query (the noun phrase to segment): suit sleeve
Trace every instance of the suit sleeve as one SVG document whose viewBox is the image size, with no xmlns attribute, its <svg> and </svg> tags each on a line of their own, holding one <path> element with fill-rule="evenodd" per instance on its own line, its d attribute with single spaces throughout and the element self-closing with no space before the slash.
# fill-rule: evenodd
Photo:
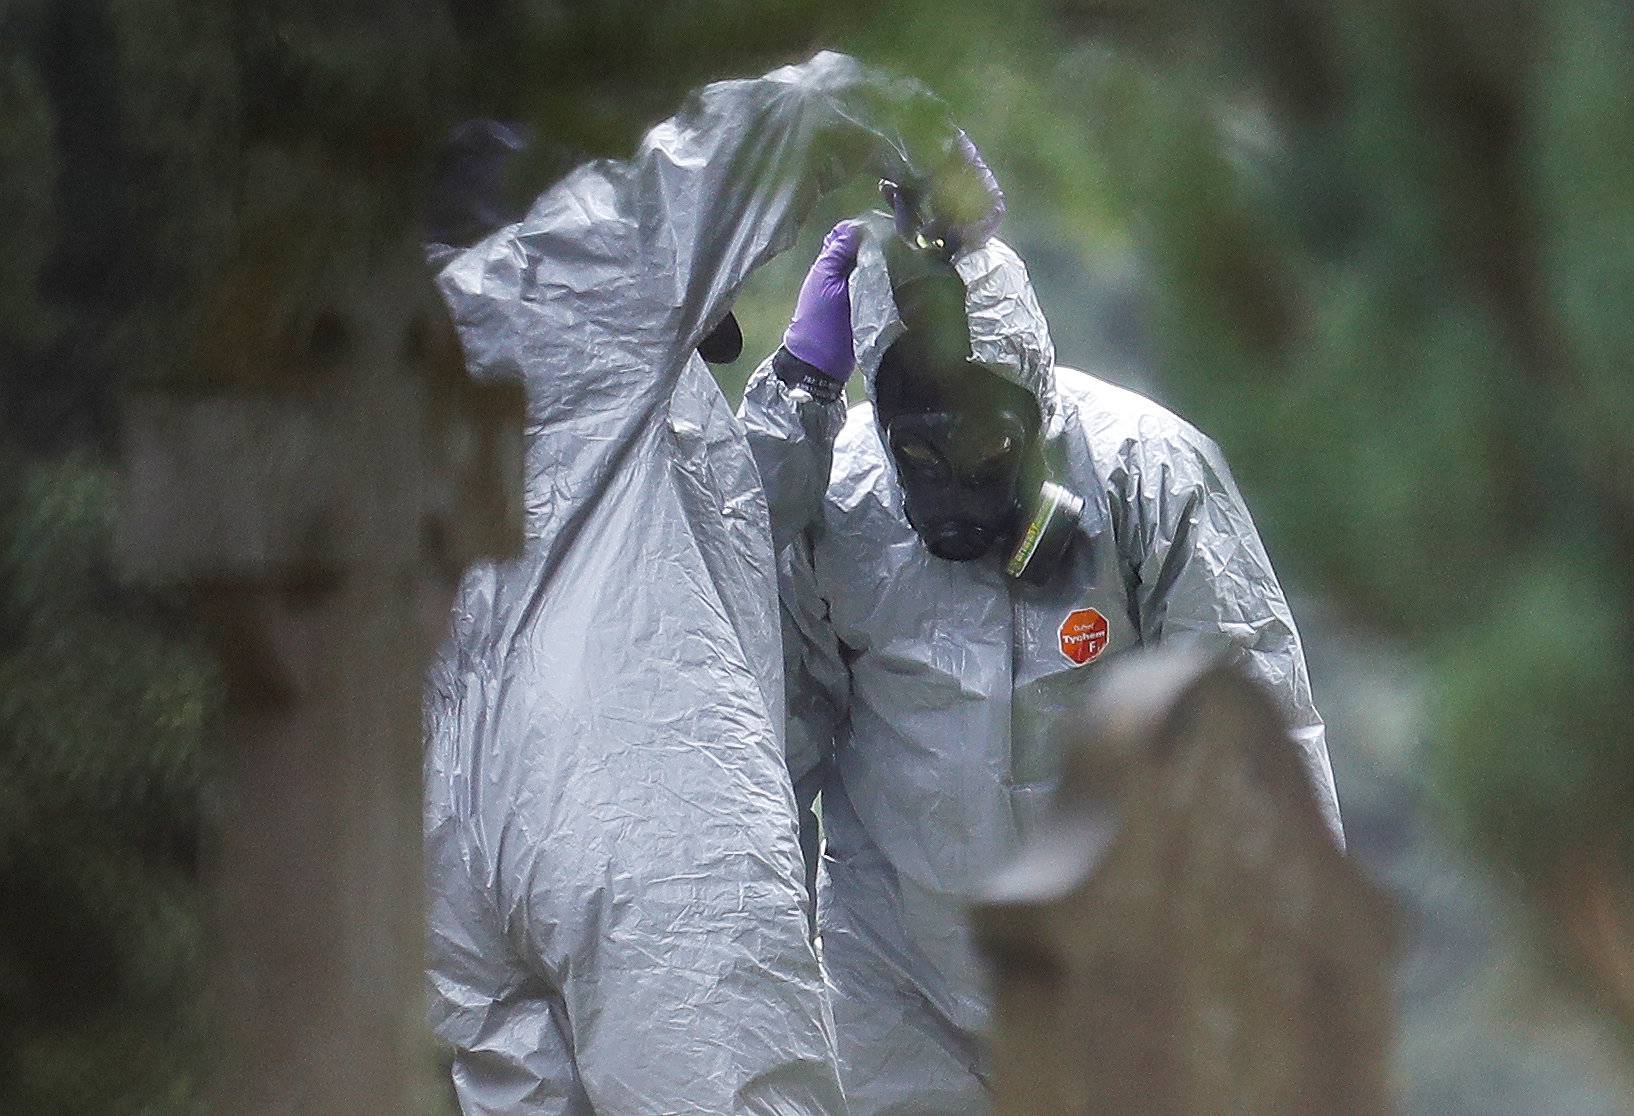
<svg viewBox="0 0 1634 1116">
<path fill-rule="evenodd" d="M 819 398 L 799 385 L 799 360 L 781 349 L 760 366 L 748 382 L 739 411 L 766 495 L 775 551 L 780 554 L 803 533 L 816 526 L 831 473 L 834 441 L 846 418 L 843 397 Z"/>
<path fill-rule="evenodd" d="M 673 277 L 672 332 L 682 360 L 727 311 L 747 276 L 774 255 L 790 246 L 801 224 L 822 196 L 866 169 L 893 174 L 921 171 L 943 158 L 957 135 L 941 104 L 916 82 L 874 72 L 847 56 L 824 51 L 803 65 L 786 67 L 758 79 L 722 82 L 705 87 L 678 115 L 649 132 L 625 177 L 623 207 L 640 217 L 644 263 Z"/>
<path fill-rule="evenodd" d="M 958 135 L 941 104 L 917 83 L 871 71 L 850 57 L 825 51 L 804 64 L 782 68 L 760 78 L 714 83 L 695 94 L 680 113 L 651 130 L 627 162 L 602 161 L 581 167 L 539 198 L 523 221 L 498 232 L 447 264 L 438 279 L 461 331 L 468 365 L 475 378 L 517 378 L 527 385 L 530 424 L 539 429 L 575 427 L 598 432 L 595 439 L 553 439 L 563 452 L 531 452 L 527 490 L 552 493 L 551 507 L 530 508 L 529 535 L 571 534 L 573 513 L 590 505 L 576 492 L 553 492 L 560 475 L 587 476 L 598 489 L 615 474 L 629 446 L 647 434 L 662 415 L 697 344 L 726 315 L 748 275 L 790 244 L 821 196 L 866 169 L 901 177 L 938 164 Z"/>
<path fill-rule="evenodd" d="M 1321 717 L 1315 707 L 1301 640 L 1283 592 L 1247 508 L 1219 450 L 1205 437 L 1188 428 L 1138 442 L 1133 448 L 1125 520 L 1133 526 L 1124 542 L 1142 641 L 1188 644 L 1226 652 L 1273 693 L 1300 751 L 1319 809 L 1342 847 L 1344 836 Z"/>
</svg>

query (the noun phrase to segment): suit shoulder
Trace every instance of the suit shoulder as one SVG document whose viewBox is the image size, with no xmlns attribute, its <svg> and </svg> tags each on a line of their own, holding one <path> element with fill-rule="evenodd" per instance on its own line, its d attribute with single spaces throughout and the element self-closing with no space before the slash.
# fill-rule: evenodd
<svg viewBox="0 0 1634 1116">
<path fill-rule="evenodd" d="M 1078 424 L 1097 453 L 1138 451 L 1144 454 L 1154 452 L 1183 456 L 1198 456 L 1217 462 L 1221 457 L 1217 444 L 1193 424 L 1161 404 L 1137 392 L 1076 369 L 1060 366 L 1056 368 L 1057 393 L 1064 404 L 1064 420 Z"/>
</svg>

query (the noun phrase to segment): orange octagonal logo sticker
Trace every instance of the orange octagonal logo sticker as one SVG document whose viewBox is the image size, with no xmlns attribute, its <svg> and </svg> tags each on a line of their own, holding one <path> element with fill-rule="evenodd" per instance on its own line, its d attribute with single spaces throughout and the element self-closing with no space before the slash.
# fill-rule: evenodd
<svg viewBox="0 0 1634 1116">
<path fill-rule="evenodd" d="M 1108 645 L 1108 625 L 1104 616 L 1095 608 L 1081 608 L 1070 612 L 1059 627 L 1059 644 L 1061 653 L 1076 665 L 1084 665 L 1099 657 Z"/>
</svg>

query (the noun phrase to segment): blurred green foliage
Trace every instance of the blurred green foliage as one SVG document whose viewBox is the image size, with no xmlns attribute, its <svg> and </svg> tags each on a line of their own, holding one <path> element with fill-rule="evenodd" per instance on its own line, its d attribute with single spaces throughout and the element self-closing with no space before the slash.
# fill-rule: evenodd
<svg viewBox="0 0 1634 1116">
<path fill-rule="evenodd" d="M 46 462 L 25 462 L 8 454 L 0 514 L 0 822 L 0 1111 L 39 1113 L 188 1110 L 207 1033 L 200 996 L 201 929 L 198 863 L 210 765 L 202 743 L 216 712 L 217 692 L 209 659 L 178 603 L 118 590 L 108 566 L 111 473 L 81 453 Z"/>
<path fill-rule="evenodd" d="M 125 378 L 152 374 L 185 349 L 191 307 L 227 225 L 221 164 L 232 157 L 233 90 L 228 46 L 205 9 L 146 0 L 116 5 L 17 3 L 0 15 L 0 200 L 9 233 L 0 269 L 0 1111 L 57 1114 L 192 1111 L 208 1028 L 203 1005 L 199 867 L 212 768 L 204 743 L 220 702 L 211 660 L 183 601 L 122 589 L 110 562 L 113 479 L 108 453 L 114 388 Z"/>
<path fill-rule="evenodd" d="M 297 156 L 344 181 L 371 215 L 348 241 L 316 248 L 363 259 L 381 237 L 414 236 L 429 147 L 449 121 L 477 113 L 527 120 L 544 137 L 532 173 L 542 183 L 578 158 L 620 153 L 691 86 L 834 45 L 919 77 L 947 98 L 1006 186 L 1015 222 L 1040 219 L 1086 258 L 1131 253 L 1143 262 L 1152 346 L 1165 398 L 1219 439 L 1239 469 L 1280 566 L 1329 592 L 1352 621 L 1404 642 L 1431 670 L 1438 787 L 1464 831 L 1540 895 L 1575 849 L 1625 844 L 1633 811 L 1634 438 L 1634 14 L 1617 0 L 1339 3 L 1029 0 L 1003 5 L 914 0 L 888 5 L 519 0 L 186 3 L 181 0 L 17 0 L 0 10 L 0 208 L 9 228 L 0 284 L 0 1112 L 186 1112 L 207 1027 L 199 1003 L 199 874 L 219 685 L 186 604 L 118 586 L 108 560 L 115 402 L 123 383 L 190 375 L 202 302 L 255 207 L 313 183 L 278 170 Z M 838 199 L 743 300 L 747 365 L 774 347 L 793 292 L 827 221 L 872 203 L 866 182 Z"/>
<path fill-rule="evenodd" d="M 1206 45 L 1176 66 L 1126 55 L 1112 62 L 1097 96 L 1113 103 L 1124 207 L 1152 266 L 1153 327 L 1163 381 L 1176 403 L 1223 442 L 1241 471 L 1285 563 L 1333 592 L 1354 621 L 1398 637 L 1433 663 L 1435 758 L 1442 797 L 1464 829 L 1530 887 L 1549 888 L 1575 850 L 1626 845 L 1634 796 L 1630 727 L 1634 444 L 1628 436 L 1634 359 L 1634 130 L 1625 106 L 1634 100 L 1634 14 L 1625 5 L 1568 0 L 1542 5 L 1403 3 L 1306 8 L 1256 1 L 1189 10 Z"/>
</svg>

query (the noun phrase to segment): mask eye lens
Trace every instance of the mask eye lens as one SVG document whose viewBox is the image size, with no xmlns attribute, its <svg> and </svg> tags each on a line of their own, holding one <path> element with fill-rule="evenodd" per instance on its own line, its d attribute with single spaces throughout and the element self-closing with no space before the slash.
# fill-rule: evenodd
<svg viewBox="0 0 1634 1116">
<path fill-rule="evenodd" d="M 1003 435 L 997 440 L 984 448 L 977 458 L 975 464 L 977 469 L 986 469 L 1000 464 L 1010 453 L 1014 446 L 1014 439 L 1009 435 Z"/>
<path fill-rule="evenodd" d="M 917 440 L 904 440 L 896 444 L 895 451 L 900 461 L 909 468 L 921 472 L 935 471 L 940 465 L 940 457 L 929 445 Z"/>
</svg>

